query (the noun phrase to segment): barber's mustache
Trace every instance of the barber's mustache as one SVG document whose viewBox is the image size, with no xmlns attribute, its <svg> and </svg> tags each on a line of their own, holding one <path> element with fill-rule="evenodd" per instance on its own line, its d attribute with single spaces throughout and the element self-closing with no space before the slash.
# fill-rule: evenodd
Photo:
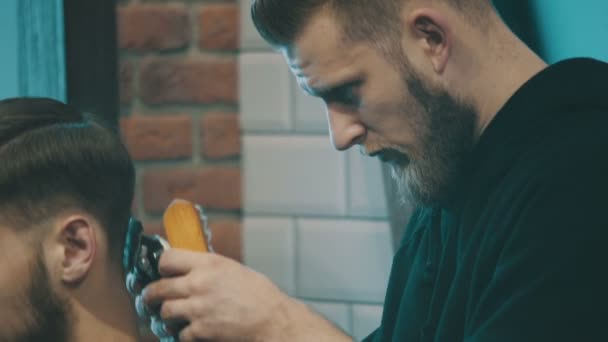
<svg viewBox="0 0 608 342">
<path fill-rule="evenodd" d="M 384 163 L 389 163 L 401 166 L 405 166 L 410 163 L 410 158 L 404 153 L 395 149 L 391 148 L 386 148 L 379 150 L 368 155 L 371 157 L 377 157 Z"/>
</svg>

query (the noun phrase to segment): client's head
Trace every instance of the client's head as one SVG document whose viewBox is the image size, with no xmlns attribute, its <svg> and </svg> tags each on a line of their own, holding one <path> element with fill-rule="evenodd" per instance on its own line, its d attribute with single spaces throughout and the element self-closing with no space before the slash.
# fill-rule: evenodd
<svg viewBox="0 0 608 342">
<path fill-rule="evenodd" d="M 122 287 L 121 252 L 129 218 L 134 185 L 134 168 L 128 153 L 116 133 L 69 106 L 53 100 L 38 98 L 17 98 L 0 101 L 0 341 L 70 341 L 79 336 L 78 325 L 91 320 L 99 320 L 111 326 L 122 324 L 112 314 L 112 300 L 117 297 L 127 298 Z"/>
</svg>

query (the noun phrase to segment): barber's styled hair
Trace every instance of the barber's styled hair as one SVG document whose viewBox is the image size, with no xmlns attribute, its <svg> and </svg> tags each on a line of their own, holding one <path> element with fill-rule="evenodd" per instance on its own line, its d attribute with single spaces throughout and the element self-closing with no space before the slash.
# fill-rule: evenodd
<svg viewBox="0 0 608 342">
<path fill-rule="evenodd" d="M 401 8 L 407 0 L 254 0 L 250 10 L 254 24 L 261 36 L 271 45 L 277 47 L 284 47 L 292 45 L 310 19 L 321 10 L 328 9 L 336 18 L 341 27 L 346 39 L 353 41 L 364 41 L 382 44 L 401 32 L 401 20 L 399 16 Z M 491 5 L 490 0 L 436 0 L 445 2 L 456 9 L 473 22 L 481 23 Z"/>
<path fill-rule="evenodd" d="M 94 216 L 107 231 L 111 255 L 116 255 L 120 258 L 129 218 L 134 188 L 134 165 L 118 134 L 98 123 L 70 106 L 51 99 L 39 98 L 15 98 L 0 101 L 0 220 L 9 223 L 16 229 L 27 229 L 44 221 L 63 209 L 74 207 L 79 208 Z"/>
</svg>

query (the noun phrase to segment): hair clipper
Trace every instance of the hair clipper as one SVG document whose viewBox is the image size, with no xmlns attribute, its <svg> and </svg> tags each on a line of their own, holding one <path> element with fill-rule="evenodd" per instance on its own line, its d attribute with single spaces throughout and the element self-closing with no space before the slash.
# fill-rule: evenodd
<svg viewBox="0 0 608 342">
<path fill-rule="evenodd" d="M 161 278 L 158 268 L 160 258 L 163 252 L 171 247 L 200 252 L 214 252 L 209 242 L 211 238 L 211 231 L 207 224 L 207 219 L 201 207 L 185 200 L 176 199 L 169 205 L 163 216 L 163 223 L 167 240 L 158 235 L 151 236 L 143 234 L 143 228 L 140 222 L 134 218 L 130 218 L 123 254 L 123 266 L 127 274 L 126 285 L 130 293 L 136 295 L 150 283 Z"/>
<path fill-rule="evenodd" d="M 132 294 L 136 295 L 150 283 L 161 278 L 158 268 L 160 257 L 164 251 L 170 248 L 169 242 L 160 236 L 156 235 L 150 236 L 143 234 L 143 228 L 141 224 L 138 220 L 131 218 L 129 224 L 125 246 L 123 253 L 123 266 L 127 274 L 126 284 L 128 291 Z"/>
</svg>

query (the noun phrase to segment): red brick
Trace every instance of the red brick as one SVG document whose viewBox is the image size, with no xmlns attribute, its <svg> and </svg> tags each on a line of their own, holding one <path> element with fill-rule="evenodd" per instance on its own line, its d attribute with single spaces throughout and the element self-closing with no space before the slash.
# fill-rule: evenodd
<svg viewBox="0 0 608 342">
<path fill-rule="evenodd" d="M 142 62 L 139 75 L 141 100 L 149 104 L 180 103 L 197 103 L 201 104 L 218 103 L 235 103 L 237 99 L 237 69 L 235 60 L 231 58 L 211 58 L 199 60 L 183 60 L 164 58 L 151 58 Z"/>
<path fill-rule="evenodd" d="M 240 28 L 239 21 L 239 12 L 237 4 L 215 4 L 202 7 L 199 14 L 199 47 L 206 49 L 221 49 L 234 50 L 238 48 L 239 42 L 239 32 Z"/>
<path fill-rule="evenodd" d="M 163 212 L 171 201 L 176 198 L 181 198 L 196 202 L 206 209 L 218 209 L 233 210 L 241 208 L 241 174 L 239 168 L 221 167 L 211 167 L 199 169 L 174 169 L 152 170 L 144 172 L 143 179 L 143 186 L 144 206 L 146 211 L 152 214 L 159 214 Z"/>
<path fill-rule="evenodd" d="M 125 104 L 130 103 L 133 99 L 133 92 L 134 69 L 135 69 L 133 61 L 121 61 L 119 68 L 119 87 L 120 103 Z"/>
<path fill-rule="evenodd" d="M 147 160 L 178 159 L 189 158 L 192 154 L 192 121 L 190 117 L 185 115 L 172 115 L 170 116 L 151 117 L 139 116 L 121 119 L 121 127 L 124 140 L 130 153 L 135 160 Z"/>
<path fill-rule="evenodd" d="M 212 238 L 211 243 L 215 252 L 224 256 L 229 257 L 237 261 L 242 262 L 242 226 L 240 221 L 236 220 L 216 220 L 210 222 L 209 225 L 212 231 Z"/>
<path fill-rule="evenodd" d="M 241 196 L 242 192 L 241 183 L 241 174 L 240 169 L 228 167 L 212 167 L 201 170 L 199 181 L 199 196 L 196 201 L 207 208 L 214 209 L 224 209 L 233 210 L 241 208 Z"/>
<path fill-rule="evenodd" d="M 202 152 L 204 157 L 210 159 L 215 159 L 233 157 L 239 155 L 241 150 L 241 139 L 239 121 L 238 116 L 234 114 L 218 113 L 210 113 L 205 116 L 201 123 L 201 130 Z"/>
<path fill-rule="evenodd" d="M 183 48 L 188 45 L 191 36 L 188 12 L 184 5 L 178 5 L 147 4 L 145 5 L 135 5 L 118 7 L 118 42 L 120 48 L 138 51 L 161 50 L 167 50 Z"/>
<path fill-rule="evenodd" d="M 189 169 L 172 169 L 170 170 L 156 170 L 144 172 L 143 177 L 143 193 L 144 207 L 147 212 L 154 213 L 163 213 L 170 202 L 175 198 L 180 198 L 192 201 L 196 199 L 197 185 L 197 171 Z"/>
</svg>

